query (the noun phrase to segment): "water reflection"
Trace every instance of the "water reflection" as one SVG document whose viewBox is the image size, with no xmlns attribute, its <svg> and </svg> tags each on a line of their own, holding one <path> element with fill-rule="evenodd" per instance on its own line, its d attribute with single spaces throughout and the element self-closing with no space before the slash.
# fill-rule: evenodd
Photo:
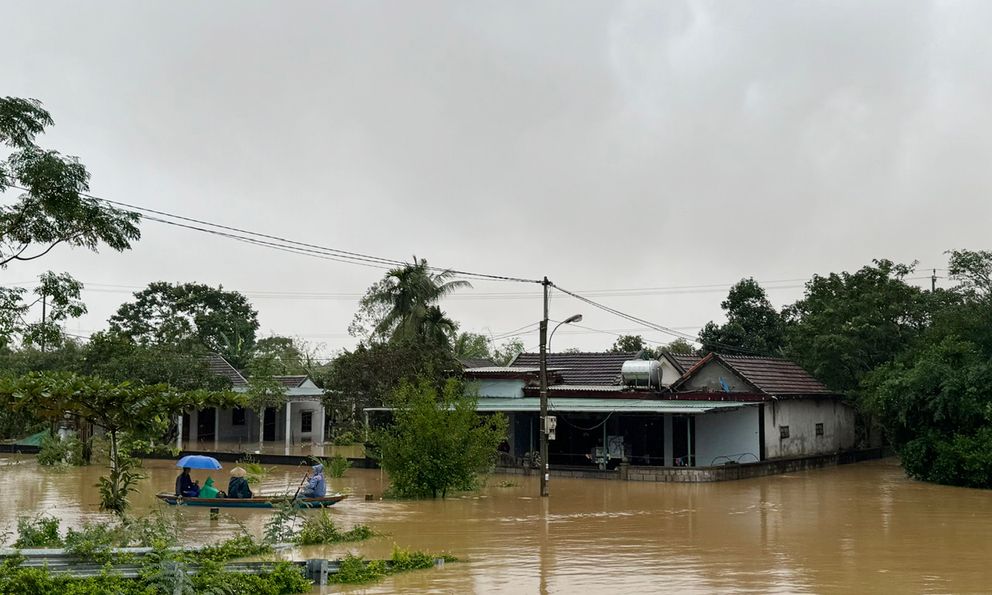
<svg viewBox="0 0 992 595">
<path fill-rule="evenodd" d="M 330 479 L 331 489 L 357 494 L 329 511 L 342 527 L 365 522 L 388 535 L 365 543 L 296 550 L 294 557 L 338 557 L 350 550 L 372 557 L 388 557 L 394 545 L 448 552 L 466 560 L 444 568 L 402 575 L 372 586 L 325 589 L 329 592 L 503 592 L 507 593 L 620 592 L 939 592 L 986 591 L 992 583 L 992 493 L 930 485 L 907 480 L 892 460 L 796 474 L 719 484 L 650 484 L 595 480 L 555 479 L 551 499 L 539 499 L 537 478 L 497 477 L 481 494 L 435 501 L 363 501 L 363 494 L 381 495 L 384 486 L 380 472 L 352 469 L 344 479 Z M 29 458 L 24 462 L 0 467 L 0 531 L 15 524 L 17 516 L 49 511 L 71 526 L 99 516 L 95 468 L 57 472 L 40 469 Z M 190 541 L 213 541 L 237 532 L 239 522 L 259 534 L 268 515 L 265 511 L 231 510 L 212 522 L 205 509 L 184 509 L 181 513 Z M 166 462 L 146 462 L 147 477 L 133 503 L 138 511 L 155 510 L 154 491 L 171 489 L 177 471 Z M 265 490 L 295 489 L 304 468 L 277 467 L 268 479 Z M 501 480 L 514 481 L 515 487 L 496 487 Z M 214 476 L 226 485 L 225 471 Z"/>
</svg>

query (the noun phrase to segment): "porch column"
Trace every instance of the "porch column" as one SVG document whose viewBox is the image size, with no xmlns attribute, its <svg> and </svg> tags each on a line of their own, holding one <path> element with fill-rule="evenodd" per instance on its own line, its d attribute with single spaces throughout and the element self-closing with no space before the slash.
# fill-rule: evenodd
<svg viewBox="0 0 992 595">
<path fill-rule="evenodd" d="M 214 451 L 219 450 L 219 441 L 220 419 L 220 411 L 219 407 L 215 407 L 215 413 L 214 436 Z"/>
<path fill-rule="evenodd" d="M 291 402 L 287 400 L 285 408 L 285 447 L 288 449 L 291 445 L 292 418 L 291 413 Z"/>
<path fill-rule="evenodd" d="M 317 420 L 319 424 L 318 435 L 318 444 L 323 445 L 325 438 L 326 419 L 325 418 L 325 408 L 323 404 L 324 403 L 320 403 L 317 414 Z"/>
<path fill-rule="evenodd" d="M 672 414 L 664 414 L 663 421 L 664 458 L 664 467 L 673 467 L 673 427 Z"/>
<path fill-rule="evenodd" d="M 181 451 L 183 446 L 182 440 L 183 422 L 183 414 L 179 413 L 177 416 L 177 429 L 176 448 Z"/>
<path fill-rule="evenodd" d="M 190 412 L 190 421 L 189 434 L 188 439 L 190 444 L 195 448 L 197 444 L 198 440 L 198 410 L 194 410 Z"/>
</svg>

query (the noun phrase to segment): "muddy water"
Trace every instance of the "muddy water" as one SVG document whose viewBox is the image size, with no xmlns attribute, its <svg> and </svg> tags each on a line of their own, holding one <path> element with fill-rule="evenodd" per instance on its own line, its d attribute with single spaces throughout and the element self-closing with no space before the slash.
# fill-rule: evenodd
<svg viewBox="0 0 992 595">
<path fill-rule="evenodd" d="M 992 492 L 927 485 L 906 479 L 894 461 L 888 460 L 795 474 L 720 484 L 683 485 L 552 479 L 550 500 L 534 497 L 539 487 L 533 478 L 498 476 L 477 496 L 425 502 L 363 501 L 364 493 L 381 494 L 383 486 L 379 471 L 349 470 L 346 478 L 329 480 L 333 490 L 357 493 L 329 511 L 342 527 L 365 522 L 388 536 L 349 546 L 319 547 L 293 552 L 296 557 L 338 557 L 350 549 L 370 557 L 388 557 L 393 545 L 453 553 L 466 561 L 437 569 L 402 575 L 372 586 L 343 590 L 367 593 L 423 592 L 590 593 L 694 592 L 860 592 L 992 592 Z M 29 457 L 20 462 L 8 458 L 0 469 L 0 532 L 16 523 L 16 517 L 50 510 L 70 526 L 99 517 L 93 468 L 56 472 L 39 469 Z M 204 509 L 184 509 L 182 516 L 189 541 L 213 541 L 234 532 L 239 521 L 259 533 L 268 514 L 263 511 L 235 511 L 212 522 Z M 155 509 L 154 491 L 171 489 L 176 471 L 165 462 L 146 462 L 148 477 L 134 501 L 139 512 Z M 295 488 L 303 469 L 277 466 L 267 481 L 267 490 Z"/>
</svg>

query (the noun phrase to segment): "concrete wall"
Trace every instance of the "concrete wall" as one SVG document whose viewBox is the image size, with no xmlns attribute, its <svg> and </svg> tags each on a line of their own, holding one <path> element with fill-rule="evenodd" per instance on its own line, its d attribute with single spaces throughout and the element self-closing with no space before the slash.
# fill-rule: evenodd
<svg viewBox="0 0 992 595">
<path fill-rule="evenodd" d="M 804 456 L 829 453 L 853 448 L 855 443 L 855 414 L 853 409 L 838 399 L 828 398 L 815 399 L 811 398 L 783 400 L 765 403 L 765 455 L 767 459 Z M 789 427 L 789 438 L 781 438 L 781 429 L 784 425 Z M 816 436 L 816 423 L 823 423 L 823 436 Z"/>
<path fill-rule="evenodd" d="M 661 381 L 662 386 L 669 386 L 681 377 L 681 372 L 676 369 L 674 365 L 663 357 L 659 360 L 661 367 L 661 372 L 662 376 Z"/>
<path fill-rule="evenodd" d="M 755 455 L 740 458 L 742 462 L 752 462 L 760 458 L 759 417 L 759 407 L 753 406 L 725 412 L 712 412 L 696 416 L 695 421 L 695 431 L 696 465 L 701 468 L 715 464 L 723 464 L 726 460 L 713 461 L 718 457 L 727 457 L 748 453 Z M 734 456 L 731 458 L 737 462 L 738 457 Z"/>
<path fill-rule="evenodd" d="M 523 393 L 524 381 L 517 379 L 484 379 L 472 381 L 469 385 L 469 390 L 476 389 L 480 398 L 492 397 L 493 398 L 523 398 Z"/>
<path fill-rule="evenodd" d="M 755 390 L 735 373 L 721 363 L 712 360 L 696 372 L 687 382 L 684 390 L 696 391 L 725 392 L 720 382 L 721 378 L 729 385 L 731 392 L 751 392 Z"/>
</svg>

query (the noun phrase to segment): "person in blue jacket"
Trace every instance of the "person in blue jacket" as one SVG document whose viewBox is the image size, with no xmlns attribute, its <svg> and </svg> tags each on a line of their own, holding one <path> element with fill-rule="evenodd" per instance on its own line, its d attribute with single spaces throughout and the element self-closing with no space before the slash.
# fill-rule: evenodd
<svg viewBox="0 0 992 595">
<path fill-rule="evenodd" d="M 323 465 L 317 464 L 312 467 L 313 474 L 310 478 L 302 491 L 302 496 L 307 498 L 324 497 L 326 494 L 326 483 L 323 474 Z"/>
</svg>

